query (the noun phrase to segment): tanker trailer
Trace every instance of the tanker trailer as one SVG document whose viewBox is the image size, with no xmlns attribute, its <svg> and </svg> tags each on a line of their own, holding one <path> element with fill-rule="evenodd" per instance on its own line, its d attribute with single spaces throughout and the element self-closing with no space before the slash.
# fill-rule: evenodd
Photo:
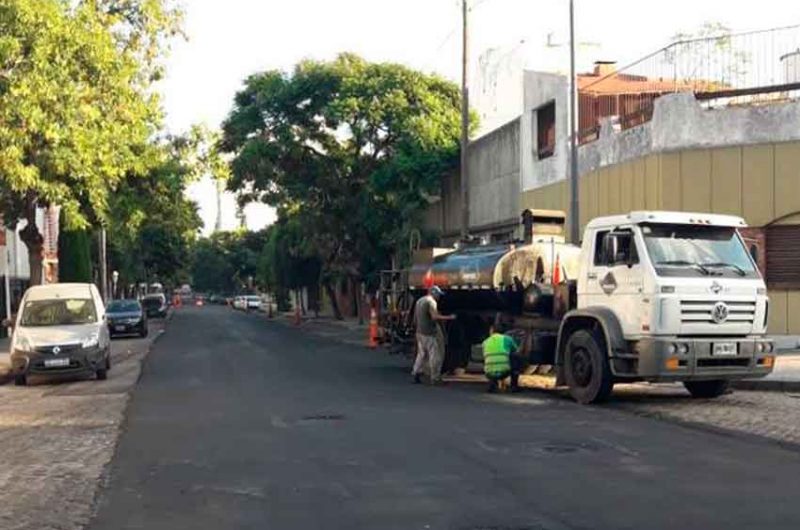
<svg viewBox="0 0 800 530">
<path fill-rule="evenodd" d="M 511 242 L 490 244 L 462 243 L 456 248 L 419 251 L 415 254 L 412 266 L 401 275 L 407 284 L 408 299 L 401 310 L 395 310 L 385 333 L 399 341 L 401 336 L 406 346 L 413 348 L 413 305 L 434 284 L 446 291 L 439 305 L 440 312 L 457 315 L 456 321 L 441 323 L 446 352 L 444 370 L 449 372 L 466 367 L 470 360 L 473 346 L 480 343 L 488 334 L 489 327 L 498 313 L 505 319 L 524 346 L 523 352 L 533 364 L 549 364 L 554 350 L 560 319 L 575 303 L 574 279 L 578 274 L 580 248 L 564 242 L 564 212 L 541 210 L 523 212 L 523 239 Z"/>
</svg>

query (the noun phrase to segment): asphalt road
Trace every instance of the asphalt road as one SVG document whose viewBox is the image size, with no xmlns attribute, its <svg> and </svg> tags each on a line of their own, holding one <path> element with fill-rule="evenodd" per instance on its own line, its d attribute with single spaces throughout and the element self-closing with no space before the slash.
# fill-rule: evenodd
<svg viewBox="0 0 800 530">
<path fill-rule="evenodd" d="M 488 395 L 477 385 L 453 385 L 443 388 L 411 385 L 403 363 L 384 354 L 308 336 L 264 318 L 215 307 L 181 309 L 150 355 L 128 411 L 127 423 L 90 529 L 378 529 L 624 529 L 797 528 L 800 523 L 800 453 L 758 438 L 697 429 L 635 415 L 614 407 L 582 407 L 548 394 Z"/>
</svg>

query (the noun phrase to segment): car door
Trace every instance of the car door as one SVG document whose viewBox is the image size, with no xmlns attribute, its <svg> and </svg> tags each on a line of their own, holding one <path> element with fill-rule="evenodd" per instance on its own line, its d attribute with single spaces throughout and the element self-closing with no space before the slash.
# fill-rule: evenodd
<svg viewBox="0 0 800 530">
<path fill-rule="evenodd" d="M 641 250 L 633 226 L 620 226 L 606 230 L 600 230 L 595 233 L 593 258 L 587 272 L 586 302 L 585 306 L 602 306 L 610 309 L 617 315 L 626 337 L 639 333 L 643 315 L 642 293 L 644 288 L 643 281 L 643 270 L 640 261 Z"/>
</svg>

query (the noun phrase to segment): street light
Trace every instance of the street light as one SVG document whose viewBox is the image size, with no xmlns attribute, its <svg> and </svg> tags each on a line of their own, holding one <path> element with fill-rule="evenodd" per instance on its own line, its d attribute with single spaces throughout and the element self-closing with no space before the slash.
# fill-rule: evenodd
<svg viewBox="0 0 800 530">
<path fill-rule="evenodd" d="M 119 277 L 119 273 L 116 269 L 112 273 L 112 290 L 111 299 L 115 299 L 117 295 L 117 285 Z"/>
</svg>

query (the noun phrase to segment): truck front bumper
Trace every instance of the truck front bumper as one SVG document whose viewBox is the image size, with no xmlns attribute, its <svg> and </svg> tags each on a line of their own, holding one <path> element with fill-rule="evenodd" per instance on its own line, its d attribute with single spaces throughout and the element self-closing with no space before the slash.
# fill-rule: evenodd
<svg viewBox="0 0 800 530">
<path fill-rule="evenodd" d="M 775 358 L 774 345 L 770 339 L 763 336 L 692 338 L 676 337 L 647 338 L 631 342 L 630 353 L 616 355 L 612 357 L 612 370 L 617 378 L 653 381 L 674 381 L 751 378 L 763 377 L 772 371 Z"/>
</svg>

